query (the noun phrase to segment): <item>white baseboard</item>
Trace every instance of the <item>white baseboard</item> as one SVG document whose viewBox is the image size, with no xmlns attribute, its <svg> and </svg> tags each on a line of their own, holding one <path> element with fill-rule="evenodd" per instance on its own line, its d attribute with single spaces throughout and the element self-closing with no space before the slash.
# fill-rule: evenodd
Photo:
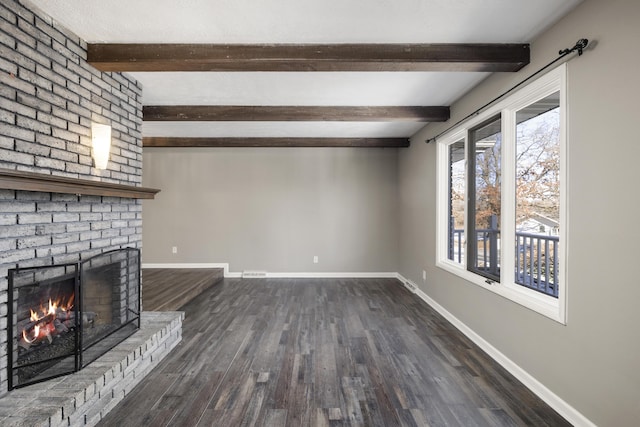
<svg viewBox="0 0 640 427">
<path fill-rule="evenodd" d="M 143 263 L 141 266 L 142 269 L 148 268 L 152 268 L 181 269 L 193 269 L 216 268 L 224 268 L 224 278 L 228 277 L 229 271 L 229 263 Z"/>
<path fill-rule="evenodd" d="M 413 282 L 398 274 L 397 277 L 405 287 L 414 293 L 451 323 L 459 330 L 497 362 L 557 412 L 576 427 L 595 427 L 597 426 L 569 404 L 554 393 L 535 378 L 470 328 L 425 293 Z"/>
<path fill-rule="evenodd" d="M 397 278 L 397 273 L 393 272 L 275 272 L 269 273 L 268 271 L 267 276 L 269 278 Z"/>
</svg>

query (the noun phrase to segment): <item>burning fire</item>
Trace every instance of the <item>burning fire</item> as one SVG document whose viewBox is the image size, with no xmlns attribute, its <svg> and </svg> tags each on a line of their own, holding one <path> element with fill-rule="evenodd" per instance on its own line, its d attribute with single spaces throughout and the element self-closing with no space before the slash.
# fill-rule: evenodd
<svg viewBox="0 0 640 427">
<path fill-rule="evenodd" d="M 22 330 L 22 338 L 27 345 L 47 338 L 51 341 L 51 335 L 60 329 L 68 329 L 62 322 L 69 319 L 75 296 L 71 295 L 66 303 L 58 300 L 53 301 L 49 298 L 47 306 L 41 306 L 38 312 L 30 308 L 30 323 Z"/>
</svg>

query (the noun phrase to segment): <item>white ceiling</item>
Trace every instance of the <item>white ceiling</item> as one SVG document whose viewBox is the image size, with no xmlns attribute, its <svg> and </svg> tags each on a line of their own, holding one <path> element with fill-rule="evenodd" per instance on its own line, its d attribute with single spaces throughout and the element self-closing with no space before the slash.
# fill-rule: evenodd
<svg viewBox="0 0 640 427">
<path fill-rule="evenodd" d="M 88 42 L 123 43 L 407 43 L 526 43 L 577 5 L 580 0 L 285 0 L 31 0 L 34 4 Z M 136 72 L 131 74 L 143 84 L 143 105 L 301 105 L 372 106 L 449 105 L 486 77 L 488 73 L 368 72 L 210 72 Z M 347 122 L 268 122 L 144 122 L 143 136 L 279 137 L 409 137 L 422 127 L 421 123 Z"/>
</svg>

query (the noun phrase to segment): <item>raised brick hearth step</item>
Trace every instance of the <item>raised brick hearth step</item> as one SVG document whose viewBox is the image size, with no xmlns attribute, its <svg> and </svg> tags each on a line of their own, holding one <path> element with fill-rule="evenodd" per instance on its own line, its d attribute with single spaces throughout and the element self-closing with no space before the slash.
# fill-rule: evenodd
<svg viewBox="0 0 640 427">
<path fill-rule="evenodd" d="M 182 323 L 184 312 L 142 312 L 141 329 L 109 352 L 79 372 L 11 391 L 8 395 L 0 399 L 0 424 L 4 427 L 46 427 L 95 425 L 128 394 L 182 339 Z"/>
<path fill-rule="evenodd" d="M 207 268 L 189 269 L 177 268 L 173 269 L 165 268 L 142 268 L 142 305 L 144 310 L 161 311 L 178 310 L 188 302 L 195 298 L 205 290 L 224 279 L 224 268 Z"/>
</svg>

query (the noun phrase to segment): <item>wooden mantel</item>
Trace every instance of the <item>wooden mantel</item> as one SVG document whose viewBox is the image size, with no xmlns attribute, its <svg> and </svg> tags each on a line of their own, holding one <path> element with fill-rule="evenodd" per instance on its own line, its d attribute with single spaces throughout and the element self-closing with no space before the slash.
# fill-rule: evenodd
<svg viewBox="0 0 640 427">
<path fill-rule="evenodd" d="M 0 168 L 0 189 L 46 192 L 82 195 L 90 195 L 116 197 L 139 199 L 153 199 L 160 190 L 156 189 L 127 185 L 72 178 L 6 169 Z"/>
</svg>

